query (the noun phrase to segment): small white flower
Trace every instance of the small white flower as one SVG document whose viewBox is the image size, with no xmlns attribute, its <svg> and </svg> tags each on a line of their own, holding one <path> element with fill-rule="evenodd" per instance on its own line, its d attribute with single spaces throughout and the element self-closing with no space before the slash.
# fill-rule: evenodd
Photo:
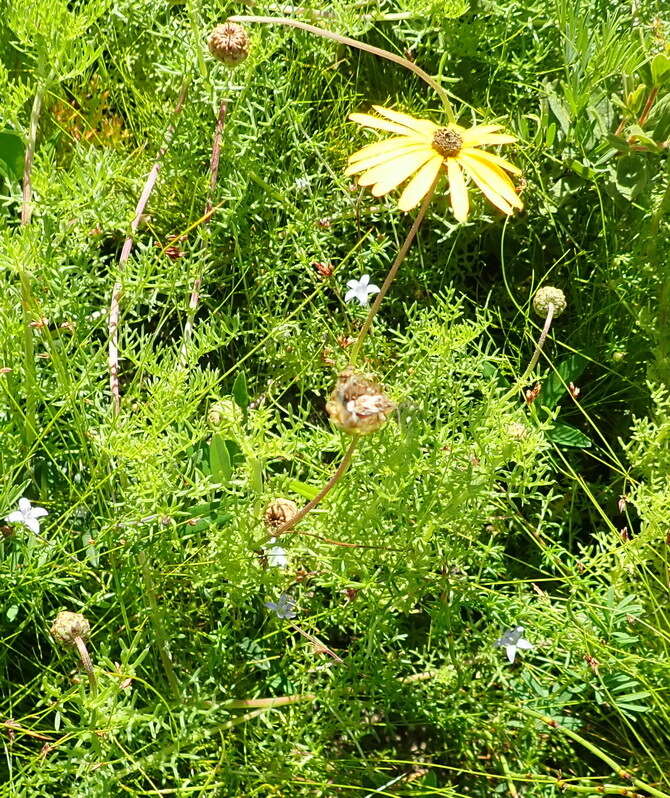
<svg viewBox="0 0 670 798">
<path fill-rule="evenodd" d="M 264 606 L 274 612 L 279 619 L 291 619 L 296 617 L 294 610 L 296 603 L 295 599 L 288 594 L 282 593 L 279 597 L 277 602 L 268 601 L 264 602 Z"/>
<path fill-rule="evenodd" d="M 279 545 L 275 545 L 267 551 L 267 560 L 268 566 L 273 567 L 286 568 L 289 563 L 288 556 L 285 549 Z M 276 543 L 276 538 L 270 538 L 270 543 L 272 544 Z"/>
<path fill-rule="evenodd" d="M 505 648 L 508 659 L 512 664 L 515 660 L 517 649 L 525 650 L 529 650 L 534 647 L 529 641 L 522 637 L 524 630 L 523 626 L 518 626 L 505 632 L 495 643 L 496 647 Z"/>
<path fill-rule="evenodd" d="M 309 186 L 310 180 L 308 176 L 303 176 L 297 178 L 294 182 L 294 187 L 298 190 L 302 191 L 306 190 Z"/>
<path fill-rule="evenodd" d="M 344 298 L 346 303 L 357 299 L 361 306 L 368 306 L 369 296 L 379 293 L 380 289 L 377 285 L 369 283 L 370 275 L 364 274 L 360 280 L 351 280 L 347 282 L 348 290 Z"/>
<path fill-rule="evenodd" d="M 38 519 L 47 515 L 47 510 L 41 507 L 33 507 L 27 498 L 21 497 L 18 503 L 19 509 L 11 513 L 4 518 L 6 522 L 12 524 L 20 523 L 26 525 L 34 534 L 39 534 L 40 530 L 40 523 Z"/>
</svg>

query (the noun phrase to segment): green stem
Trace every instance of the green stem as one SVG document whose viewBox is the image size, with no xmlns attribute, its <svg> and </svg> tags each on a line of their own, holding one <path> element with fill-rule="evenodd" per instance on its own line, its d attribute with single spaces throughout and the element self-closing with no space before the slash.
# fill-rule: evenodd
<svg viewBox="0 0 670 798">
<path fill-rule="evenodd" d="M 25 387 L 25 408 L 24 439 L 27 451 L 29 453 L 36 439 L 37 421 L 37 373 L 34 354 L 33 333 L 30 325 L 33 320 L 30 311 L 33 301 L 29 273 L 22 263 L 19 271 L 23 320 L 23 344 Z M 37 84 L 30 117 L 24 162 L 22 186 L 22 201 L 20 222 L 23 227 L 29 225 L 32 214 L 32 171 L 41 111 L 47 83 L 40 78 Z"/>
<path fill-rule="evenodd" d="M 347 37 L 289 17 L 277 17 L 246 15 L 229 17 L 229 21 L 239 23 L 279 24 L 304 30 L 318 36 L 332 40 L 344 45 L 356 48 L 391 61 L 404 67 L 414 73 L 425 82 L 438 94 L 444 105 L 449 122 L 454 123 L 456 118 L 453 108 L 446 90 L 441 86 L 423 70 L 415 64 L 407 59 L 384 49 L 372 46 L 353 38 Z"/>
<path fill-rule="evenodd" d="M 595 745 L 571 729 L 562 725 L 552 718 L 528 708 L 518 705 L 514 708 L 522 713 L 537 719 L 583 746 L 595 756 L 611 768 L 616 775 L 623 780 L 631 783 L 636 787 L 644 790 L 656 798 L 670 798 L 668 794 L 659 790 L 634 776 L 622 768 L 617 762 Z"/>
<path fill-rule="evenodd" d="M 180 687 L 174 671 L 170 655 L 167 637 L 164 629 L 155 591 L 151 570 L 146 554 L 142 551 L 139 555 L 139 561 L 141 567 L 145 593 L 148 600 L 151 612 L 151 619 L 160 658 L 172 693 L 175 698 L 180 698 Z"/>
<path fill-rule="evenodd" d="M 658 297 L 657 325 L 656 368 L 657 376 L 661 377 L 666 385 L 670 386 L 670 263 L 664 263 L 661 267 L 664 273 Z M 660 225 L 663 217 L 670 208 L 670 152 L 665 167 L 666 187 L 658 203 L 651 216 L 647 238 L 649 243 L 647 251 L 648 260 L 653 264 L 656 259 L 658 237 Z"/>
<path fill-rule="evenodd" d="M 359 355 L 363 342 L 371 327 L 373 320 L 401 265 L 405 259 L 413 241 L 424 218 L 436 187 L 438 177 L 433 183 L 423 201 L 420 209 L 386 277 L 384 282 L 369 311 L 366 319 L 351 350 L 349 365 L 354 366 Z"/>
</svg>

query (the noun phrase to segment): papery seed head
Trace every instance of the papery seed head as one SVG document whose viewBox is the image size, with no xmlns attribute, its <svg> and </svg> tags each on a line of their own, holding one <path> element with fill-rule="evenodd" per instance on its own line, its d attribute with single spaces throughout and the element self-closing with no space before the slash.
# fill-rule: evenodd
<svg viewBox="0 0 670 798">
<path fill-rule="evenodd" d="M 378 384 L 372 378 L 359 374 L 348 368 L 339 375 L 337 384 L 330 396 L 326 406 L 328 414 L 335 425 L 349 434 L 364 435 L 374 432 L 382 426 L 396 406 L 386 395 Z"/>
<path fill-rule="evenodd" d="M 208 47 L 211 54 L 216 58 L 228 66 L 233 67 L 238 65 L 248 57 L 250 44 L 248 35 L 241 25 L 231 22 L 226 22 L 215 27 L 210 34 L 208 41 Z"/>
<path fill-rule="evenodd" d="M 81 638 L 85 643 L 90 635 L 90 624 L 82 614 L 68 611 L 60 611 L 50 629 L 52 635 L 57 642 L 62 645 L 70 646 L 74 645 L 76 638 Z"/>
<path fill-rule="evenodd" d="M 555 287 L 547 286 L 538 290 L 533 299 L 533 308 L 538 315 L 542 316 L 546 316 L 550 305 L 554 306 L 554 317 L 560 316 L 565 310 L 567 306 L 567 302 L 563 291 Z"/>
<path fill-rule="evenodd" d="M 266 525 L 272 529 L 277 529 L 292 519 L 297 514 L 298 510 L 296 503 L 289 499 L 281 498 L 275 498 L 267 507 L 264 514 L 264 520 Z"/>
</svg>

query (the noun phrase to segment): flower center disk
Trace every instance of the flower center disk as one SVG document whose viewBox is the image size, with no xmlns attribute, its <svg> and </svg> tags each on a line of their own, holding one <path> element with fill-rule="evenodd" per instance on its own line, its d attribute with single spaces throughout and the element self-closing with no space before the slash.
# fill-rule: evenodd
<svg viewBox="0 0 670 798">
<path fill-rule="evenodd" d="M 431 145 L 433 149 L 445 158 L 457 155 L 463 144 L 463 139 L 456 131 L 450 128 L 440 128 L 434 134 Z"/>
</svg>

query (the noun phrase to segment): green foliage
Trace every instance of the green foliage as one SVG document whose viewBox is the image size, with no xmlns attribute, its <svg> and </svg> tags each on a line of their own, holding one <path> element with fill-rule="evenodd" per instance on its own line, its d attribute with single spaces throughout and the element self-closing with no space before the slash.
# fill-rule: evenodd
<svg viewBox="0 0 670 798">
<path fill-rule="evenodd" d="M 506 221 L 474 194 L 470 221 L 456 225 L 441 187 L 365 343 L 361 367 L 375 374 L 397 407 L 382 430 L 361 438 L 346 472 L 315 510 L 275 542 L 264 512 L 278 496 L 302 505 L 315 498 L 342 460 L 350 440 L 328 423 L 324 407 L 366 313 L 344 300 L 347 280 L 367 274 L 380 286 L 411 221 L 342 176 L 347 157 L 364 139 L 345 118 L 378 102 L 439 121 L 438 98 L 403 67 L 293 29 L 249 24 L 251 55 L 233 72 L 207 56 L 207 30 L 242 6 L 97 0 L 9 3 L 0 19 L 0 518 L 11 514 L 22 495 L 49 511 L 38 532 L 6 521 L 0 533 L 0 728 L 6 740 L 0 767 L 0 797 L 158 795 L 267 796 L 526 794 L 548 798 L 575 784 L 583 792 L 619 781 L 610 760 L 662 794 L 670 793 L 668 556 L 670 396 L 670 34 L 665 6 L 529 0 L 342 2 L 306 8 L 306 21 L 411 57 L 450 90 L 463 123 L 498 121 L 520 139 L 506 154 L 524 168 L 523 212 Z M 89 620 L 98 694 L 91 694 L 73 648 L 57 648 L 48 630 L 61 609 L 82 611 Z M 521 380 L 541 330 L 531 299 L 541 285 L 559 286 L 568 299 L 526 384 Z M 121 286 L 118 334 L 121 410 L 113 412 L 108 379 L 109 309 L 115 282 Z M 143 186 L 163 146 L 158 177 L 125 265 L 119 259 Z M 496 640 L 519 624 L 533 645 L 510 664 Z M 216 187 L 209 186 L 212 135 L 222 99 L 227 103 Z M 23 170 L 33 143 L 31 224 L 20 225 Z M 279 618 L 265 606 L 285 593 L 296 600 L 295 619 Z M 262 3 L 253 11 L 277 16 L 279 7 Z M 543 725 L 532 712 L 555 718 L 561 727 Z M 181 112 L 173 110 L 184 85 L 189 91 Z"/>
</svg>

